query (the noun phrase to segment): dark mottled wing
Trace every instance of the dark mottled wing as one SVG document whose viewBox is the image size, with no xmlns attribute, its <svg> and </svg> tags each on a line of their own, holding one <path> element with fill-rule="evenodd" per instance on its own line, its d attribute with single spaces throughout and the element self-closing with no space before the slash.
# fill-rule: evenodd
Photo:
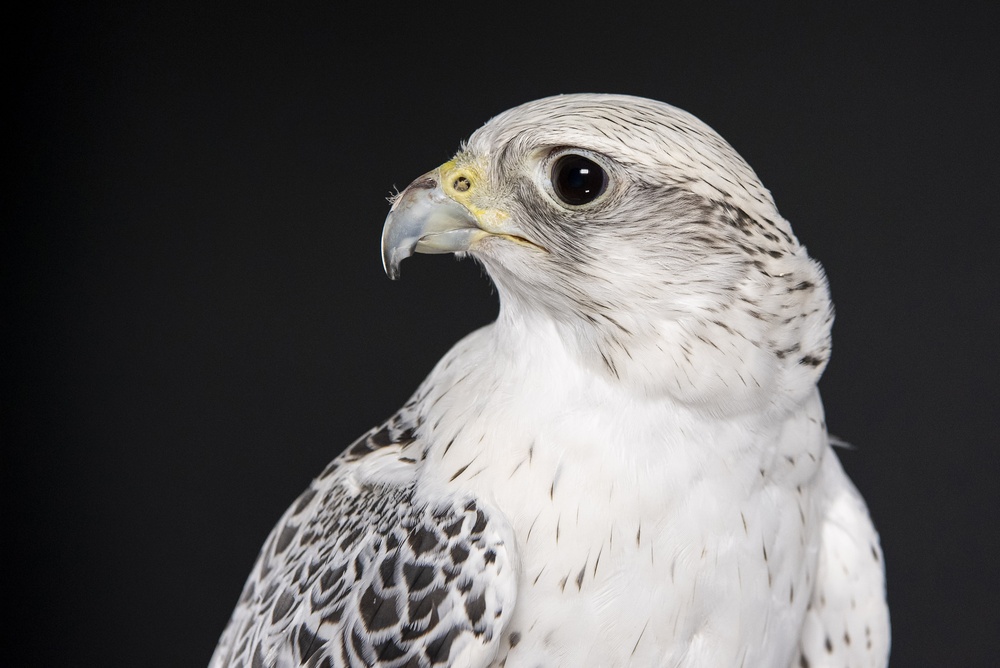
<svg viewBox="0 0 1000 668">
<path fill-rule="evenodd" d="M 398 415 L 393 421 L 359 440 L 331 465 L 289 509 L 269 537 L 213 657 L 211 667 L 357 666 L 422 667 L 460 663 L 469 666 L 487 666 L 497 652 L 497 643 L 514 603 L 516 578 L 509 558 L 502 521 L 490 516 L 472 497 L 425 499 L 414 482 L 422 462 L 406 455 L 418 446 Z"/>
</svg>

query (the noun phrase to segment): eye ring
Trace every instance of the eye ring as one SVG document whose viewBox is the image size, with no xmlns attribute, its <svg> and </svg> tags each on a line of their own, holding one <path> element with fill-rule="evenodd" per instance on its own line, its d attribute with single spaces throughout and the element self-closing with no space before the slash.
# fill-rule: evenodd
<svg viewBox="0 0 1000 668">
<path fill-rule="evenodd" d="M 587 205 L 593 202 L 606 192 L 609 184 L 608 171 L 590 156 L 583 152 L 568 151 L 557 154 L 550 160 L 548 168 L 550 189 L 556 200 L 562 205 L 573 208 Z"/>
</svg>

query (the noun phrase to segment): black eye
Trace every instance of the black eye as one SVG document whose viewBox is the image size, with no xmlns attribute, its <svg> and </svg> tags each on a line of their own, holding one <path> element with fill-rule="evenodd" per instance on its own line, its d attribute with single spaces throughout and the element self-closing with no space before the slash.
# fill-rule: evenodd
<svg viewBox="0 0 1000 668">
<path fill-rule="evenodd" d="M 578 154 L 569 153 L 563 155 L 556 159 L 551 168 L 551 182 L 555 195 L 566 204 L 574 206 L 583 205 L 594 201 L 606 190 L 608 179 L 606 172 L 600 165 L 586 157 Z"/>
</svg>

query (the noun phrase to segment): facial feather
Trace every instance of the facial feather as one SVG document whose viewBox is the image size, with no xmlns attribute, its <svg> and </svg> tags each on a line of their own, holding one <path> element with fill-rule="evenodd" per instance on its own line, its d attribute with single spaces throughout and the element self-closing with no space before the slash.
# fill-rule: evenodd
<svg viewBox="0 0 1000 668">
<path fill-rule="evenodd" d="M 481 206 L 503 210 L 523 233 L 547 253 L 491 239 L 473 253 L 484 265 L 500 291 L 503 317 L 548 317 L 559 323 L 584 359 L 646 396 L 667 393 L 682 402 L 723 413 L 757 410 L 776 395 L 793 403 L 811 388 L 828 359 L 832 313 L 823 272 L 797 240 L 756 175 L 731 146 L 700 120 L 667 104 L 623 96 L 548 97 L 498 115 L 470 138 L 456 160 L 478 165 L 486 176 L 474 197 Z M 592 157 L 608 172 L 607 192 L 588 205 L 569 208 L 552 196 L 548 170 L 551 155 L 576 150 Z"/>
</svg>

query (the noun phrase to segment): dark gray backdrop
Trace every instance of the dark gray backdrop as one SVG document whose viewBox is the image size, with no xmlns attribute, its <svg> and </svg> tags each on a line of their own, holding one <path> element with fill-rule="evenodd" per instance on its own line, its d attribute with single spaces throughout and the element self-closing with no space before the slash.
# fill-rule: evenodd
<svg viewBox="0 0 1000 668">
<path fill-rule="evenodd" d="M 615 3 L 515 10 L 505 3 L 415 3 L 402 7 L 313 2 L 261 10 L 215 4 L 127 3 L 40 9 L 36 20 L 9 24 L 15 122 L 9 126 L 3 227 L 4 346 L 2 598 L 8 613 L 5 666 L 196 666 L 206 663 L 262 541 L 285 507 L 345 444 L 396 409 L 454 341 L 495 316 L 496 299 L 475 264 L 438 256 L 411 259 L 399 284 L 383 276 L 377 247 L 390 191 L 449 158 L 460 140 L 496 113 L 523 101 L 559 92 L 624 92 L 662 99 L 693 112 L 725 136 L 755 168 L 802 240 L 827 268 L 837 309 L 835 353 L 822 384 L 831 430 L 857 447 L 841 456 L 869 503 L 887 555 L 896 665 L 989 665 L 997 657 L 997 443 L 998 169 L 996 17 L 985 6 L 930 11 L 908 6 L 860 10 L 772 10 L 724 5 L 630 9 Z"/>
</svg>

